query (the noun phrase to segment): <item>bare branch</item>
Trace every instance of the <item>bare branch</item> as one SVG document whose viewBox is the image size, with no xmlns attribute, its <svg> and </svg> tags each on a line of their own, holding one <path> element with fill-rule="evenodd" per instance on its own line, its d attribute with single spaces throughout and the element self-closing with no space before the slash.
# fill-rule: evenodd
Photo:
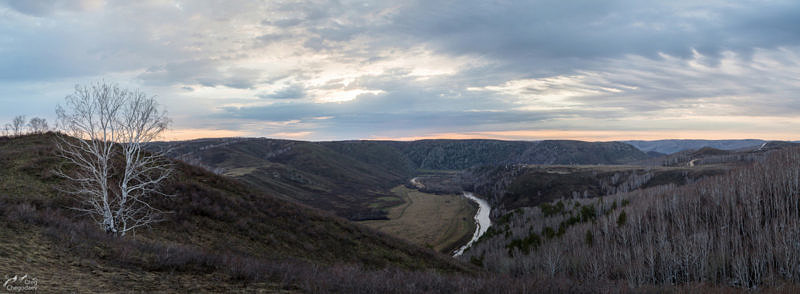
<svg viewBox="0 0 800 294">
<path fill-rule="evenodd" d="M 138 91 L 129 91 L 112 84 L 96 83 L 89 86 L 76 86 L 74 94 L 66 97 L 65 107 L 57 106 L 58 126 L 65 136 L 58 136 L 56 141 L 58 156 L 64 159 L 65 164 L 56 170 L 55 174 L 68 180 L 72 186 L 62 191 L 77 196 L 85 206 L 76 210 L 91 214 L 106 231 L 123 237 L 128 231 L 159 221 L 160 211 L 148 203 L 151 196 L 165 196 L 160 190 L 160 184 L 172 174 L 172 167 L 160 154 L 144 151 L 144 145 L 158 138 L 167 129 L 169 122 L 165 112 L 159 110 L 159 106 L 154 97 L 149 97 Z M 47 123 L 38 120 L 34 123 L 40 128 Z M 30 124 L 33 130 L 34 120 Z"/>
</svg>

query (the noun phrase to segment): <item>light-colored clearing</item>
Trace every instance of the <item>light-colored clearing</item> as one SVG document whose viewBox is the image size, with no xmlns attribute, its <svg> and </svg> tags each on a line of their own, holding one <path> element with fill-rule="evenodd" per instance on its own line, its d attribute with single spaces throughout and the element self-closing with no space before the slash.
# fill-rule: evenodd
<svg viewBox="0 0 800 294">
<path fill-rule="evenodd" d="M 459 195 L 439 195 L 423 193 L 403 186 L 398 186 L 391 191 L 401 197 L 406 203 L 390 208 L 388 212 L 388 220 L 376 220 L 364 221 L 360 223 L 394 236 L 406 239 L 422 246 L 430 247 L 438 251 L 454 249 L 460 241 L 465 243 L 464 236 L 471 236 L 476 228 L 473 218 L 477 208 L 471 204 L 469 200 Z"/>
<path fill-rule="evenodd" d="M 256 170 L 257 170 L 257 167 L 243 167 L 241 168 L 234 168 L 226 170 L 227 171 L 223 174 L 230 177 L 237 177 L 246 175 L 252 173 Z"/>
</svg>

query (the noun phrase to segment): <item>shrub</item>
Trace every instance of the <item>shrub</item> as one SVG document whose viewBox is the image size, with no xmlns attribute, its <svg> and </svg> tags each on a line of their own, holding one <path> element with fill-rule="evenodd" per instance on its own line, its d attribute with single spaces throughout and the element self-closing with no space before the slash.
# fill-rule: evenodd
<svg viewBox="0 0 800 294">
<path fill-rule="evenodd" d="M 584 221 L 594 220 L 596 217 L 596 211 L 593 205 L 589 204 L 591 205 L 582 206 L 580 212 L 581 220 Z"/>
<path fill-rule="evenodd" d="M 556 235 L 556 231 L 552 228 L 548 226 L 547 226 L 543 228 L 542 233 L 546 238 L 551 239 L 555 237 Z"/>
<path fill-rule="evenodd" d="M 526 255 L 530 253 L 531 249 L 537 249 L 541 244 L 541 239 L 539 235 L 533 232 L 526 237 L 522 239 L 513 239 L 506 247 L 508 251 L 509 255 L 512 255 L 513 248 L 517 249 Z M 481 259 L 481 264 L 483 261 L 483 256 Z"/>
<path fill-rule="evenodd" d="M 622 211 L 619 215 L 617 219 L 617 225 L 620 227 L 626 224 L 627 215 L 626 214 L 625 210 L 622 210 Z"/>
<path fill-rule="evenodd" d="M 558 201 L 556 204 L 552 205 L 548 203 L 543 203 L 539 205 L 539 207 L 545 217 L 549 217 L 564 212 L 564 204 L 562 201 Z"/>
<path fill-rule="evenodd" d="M 587 229 L 584 240 L 587 245 L 591 247 L 592 245 L 593 247 L 594 240 L 592 231 Z"/>
</svg>

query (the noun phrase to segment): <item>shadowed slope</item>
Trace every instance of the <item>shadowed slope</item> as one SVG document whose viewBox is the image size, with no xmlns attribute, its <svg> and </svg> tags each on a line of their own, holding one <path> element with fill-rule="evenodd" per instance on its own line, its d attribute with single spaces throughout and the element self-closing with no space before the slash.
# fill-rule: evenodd
<svg viewBox="0 0 800 294">
<path fill-rule="evenodd" d="M 0 250 L 5 267 L 12 271 L 36 273 L 54 289 L 85 291 L 101 291 L 129 285 L 135 289 L 157 290 L 160 285 L 175 283 L 196 283 L 205 290 L 221 290 L 225 284 L 281 272 L 280 265 L 302 269 L 312 264 L 322 265 L 349 264 L 372 268 L 436 269 L 446 271 L 462 271 L 466 269 L 446 257 L 313 209 L 257 192 L 235 180 L 222 177 L 183 163 L 176 163 L 176 174 L 165 187 L 166 192 L 175 196 L 154 200 L 153 205 L 169 213 L 165 215 L 165 221 L 154 225 L 152 230 L 140 230 L 129 238 L 115 239 L 103 233 L 88 219 L 67 208 L 77 206 L 73 198 L 58 193 L 56 188 L 61 180 L 50 173 L 59 161 L 53 157 L 53 134 L 0 139 L 0 234 Z M 94 282 L 98 288 L 84 289 L 66 287 L 82 285 L 81 278 L 92 276 L 97 272 Z M 163 278 L 152 284 L 133 282 L 152 279 L 156 275 Z M 71 279 L 63 289 L 54 286 Z M 54 269 L 62 269 L 57 276 L 48 272 Z M 215 278 L 201 282 L 211 272 Z"/>
<path fill-rule="evenodd" d="M 648 155 L 627 144 L 615 142 L 549 141 L 534 142 L 487 140 L 426 140 L 407 142 L 381 141 L 350 141 L 316 142 L 292 141 L 261 138 L 223 138 L 159 143 L 155 146 L 171 148 L 171 156 L 247 182 L 261 190 L 331 212 L 351 220 L 385 219 L 388 208 L 403 203 L 401 199 L 389 191 L 393 187 L 407 182 L 411 177 L 428 170 L 457 170 L 485 164 L 617 164 L 648 158 Z"/>
</svg>

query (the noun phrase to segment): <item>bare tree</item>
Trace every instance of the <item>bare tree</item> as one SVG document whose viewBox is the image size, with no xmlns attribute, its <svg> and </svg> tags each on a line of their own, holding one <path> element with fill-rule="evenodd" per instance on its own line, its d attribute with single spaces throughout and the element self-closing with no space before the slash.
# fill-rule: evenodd
<svg viewBox="0 0 800 294">
<path fill-rule="evenodd" d="M 24 115 L 20 115 L 15 117 L 10 124 L 6 124 L 5 128 L 7 133 L 12 136 L 18 136 L 23 134 L 26 120 Z"/>
<path fill-rule="evenodd" d="M 30 132 L 36 134 L 41 134 L 46 132 L 49 131 L 49 127 L 47 122 L 45 118 L 34 117 L 29 121 L 28 126 Z"/>
<path fill-rule="evenodd" d="M 158 210 L 150 206 L 145 200 L 148 195 L 156 195 L 167 196 L 160 191 L 160 183 L 171 175 L 172 167 L 161 155 L 152 150 L 144 151 L 145 144 L 154 141 L 167 129 L 169 122 L 165 112 L 159 110 L 159 106 L 154 97 L 148 97 L 143 93 L 137 91 L 130 94 L 122 107 L 120 131 L 122 144 L 120 146 L 125 162 L 117 196 L 120 202 L 117 213 L 121 222 L 120 226 L 122 233 L 140 226 L 146 225 L 158 219 Z M 128 208 L 137 206 L 141 208 L 133 209 Z"/>
<path fill-rule="evenodd" d="M 79 197 L 86 206 L 75 209 L 89 214 L 107 233 L 123 236 L 128 232 L 160 220 L 160 211 L 149 204 L 150 196 L 163 196 L 159 185 L 172 173 L 171 165 L 159 154 L 143 150 L 144 145 L 159 137 L 167 128 L 169 121 L 164 112 L 159 111 L 155 97 L 147 97 L 144 93 L 123 89 L 114 84 L 96 83 L 89 86 L 76 86 L 75 93 L 66 97 L 66 107 L 57 106 L 59 125 L 66 136 L 60 136 L 57 143 L 59 155 L 66 161 L 67 166 L 57 170 L 57 174 L 69 180 L 72 185 L 64 190 Z"/>
</svg>

